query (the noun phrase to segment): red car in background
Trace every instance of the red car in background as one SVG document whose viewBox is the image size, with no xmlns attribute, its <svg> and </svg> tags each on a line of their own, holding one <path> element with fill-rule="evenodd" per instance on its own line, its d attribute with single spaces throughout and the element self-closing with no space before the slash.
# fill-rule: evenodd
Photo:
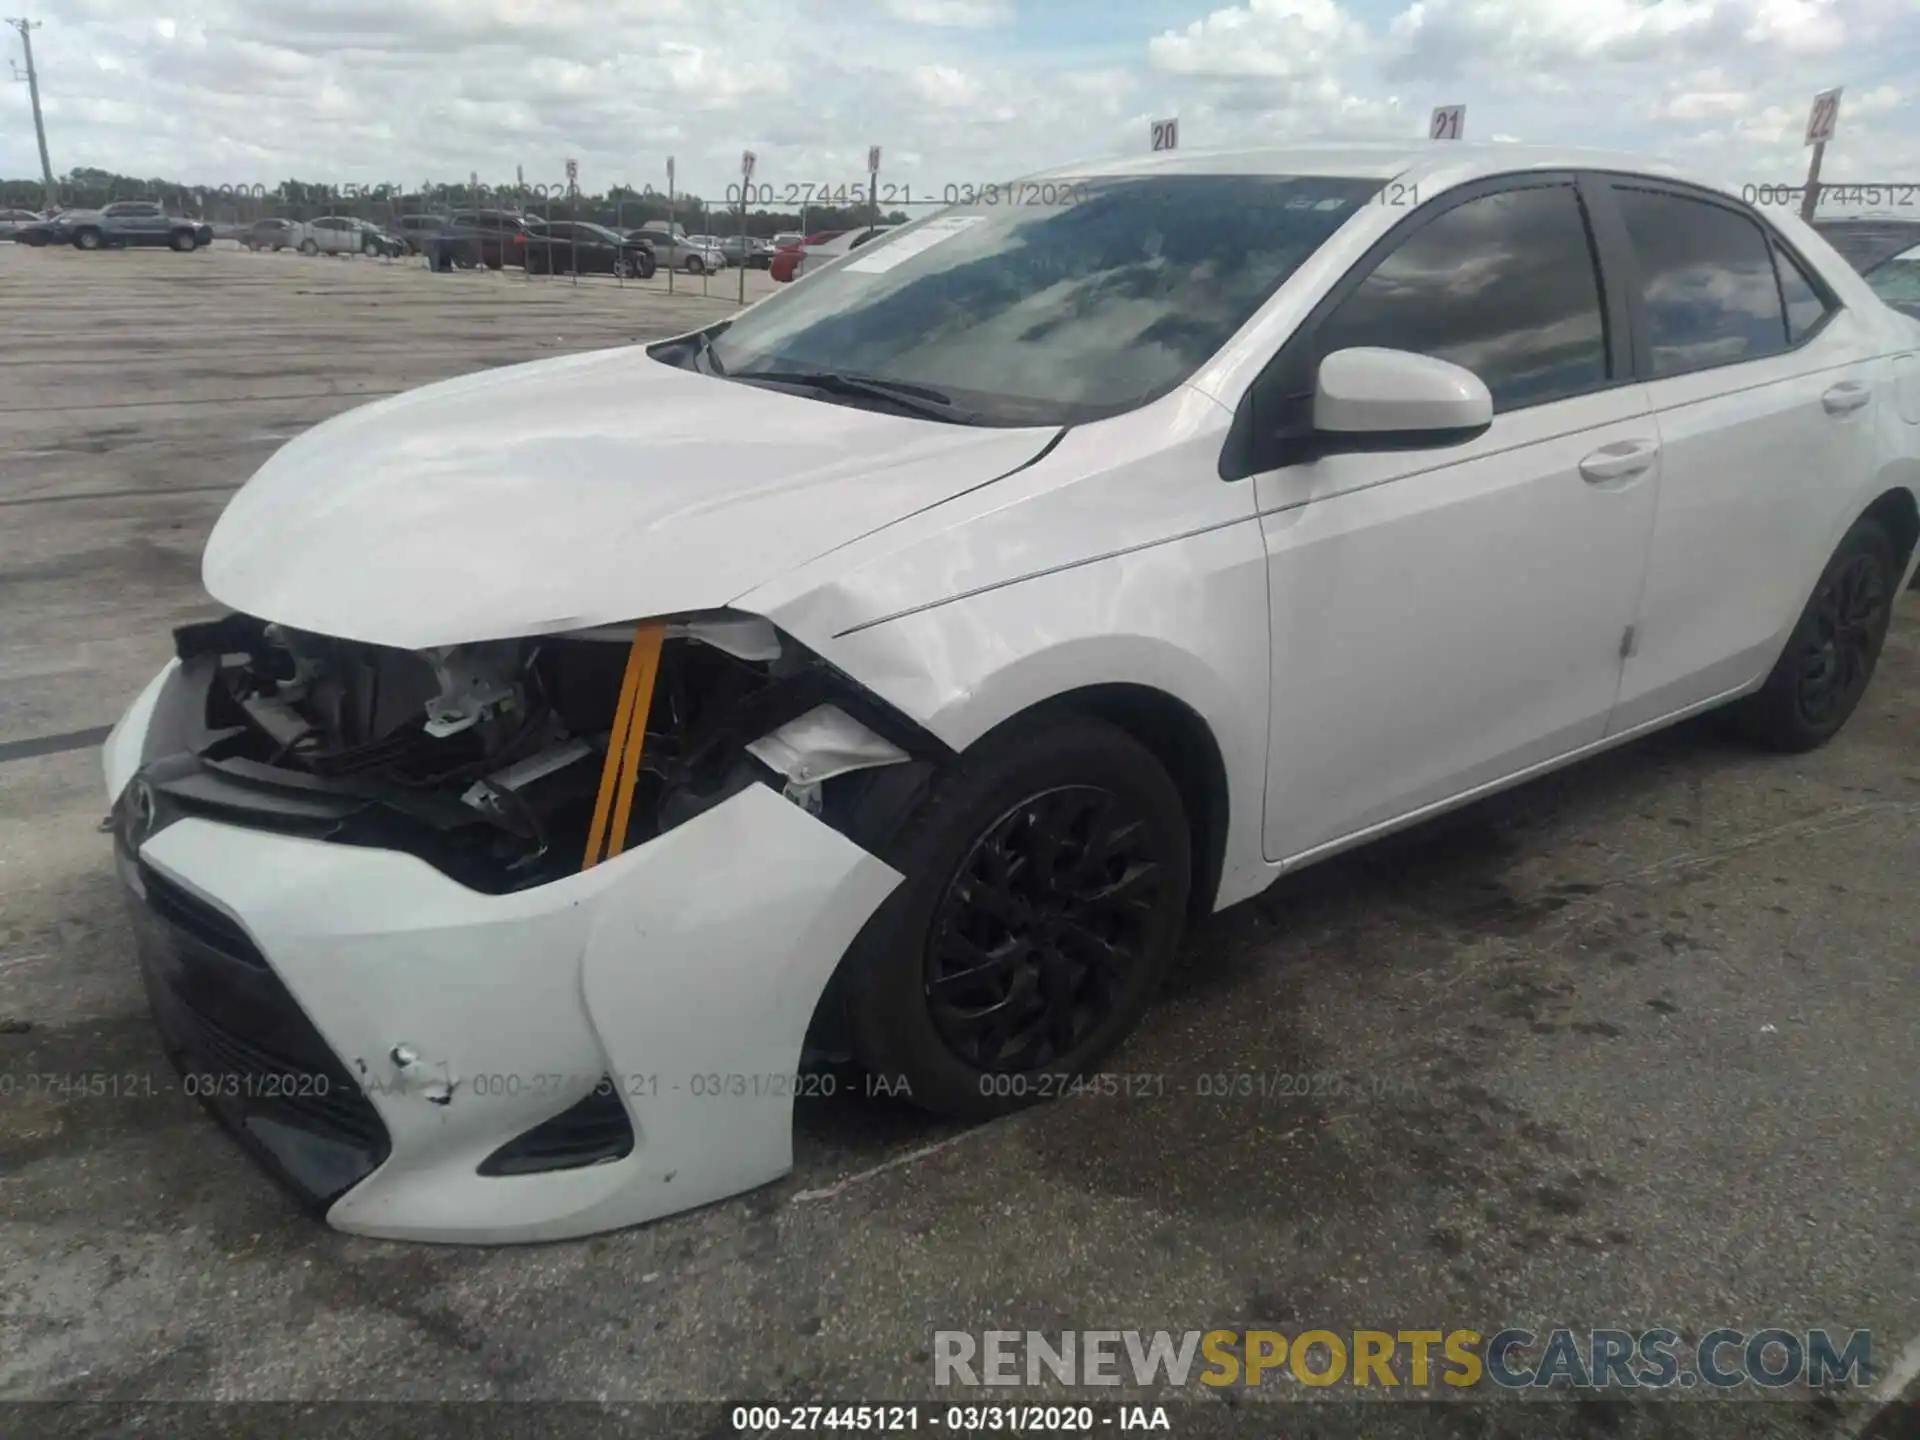
<svg viewBox="0 0 1920 1440">
<path fill-rule="evenodd" d="M 795 277 L 795 270 L 804 252 L 808 247 L 817 246 L 844 234 L 845 230 L 829 230 L 814 233 L 805 237 L 797 243 L 784 246 L 777 250 L 769 266 L 769 274 L 773 280 L 783 283 L 792 281 Z"/>
</svg>

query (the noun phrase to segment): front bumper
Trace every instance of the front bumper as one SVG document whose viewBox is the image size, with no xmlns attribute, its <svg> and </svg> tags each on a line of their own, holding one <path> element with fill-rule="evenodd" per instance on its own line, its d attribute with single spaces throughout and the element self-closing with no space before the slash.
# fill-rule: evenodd
<svg viewBox="0 0 1920 1440">
<path fill-rule="evenodd" d="M 901 876 L 769 788 L 756 785 L 633 851 L 550 885 L 498 896 L 467 889 L 413 856 L 184 817 L 145 837 L 129 823 L 120 844 L 153 1011 L 169 1052 L 195 1090 L 256 1157 L 339 1229 L 375 1236 L 458 1242 L 535 1241 L 579 1236 L 645 1221 L 763 1184 L 790 1170 L 793 1078 L 813 1010 L 844 950 Z M 504 1147 L 591 1110 L 593 1096 L 623 1108 L 633 1141 L 618 1158 L 531 1173 L 486 1173 Z M 153 729 L 164 730 L 172 666 L 138 699 L 105 745 L 108 788 L 117 812 Z"/>
</svg>

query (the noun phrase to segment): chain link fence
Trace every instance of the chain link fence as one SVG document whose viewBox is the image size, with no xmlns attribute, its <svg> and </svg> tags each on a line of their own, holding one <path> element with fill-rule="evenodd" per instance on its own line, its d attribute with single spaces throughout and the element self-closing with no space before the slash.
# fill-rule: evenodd
<svg viewBox="0 0 1920 1440">
<path fill-rule="evenodd" d="M 247 245 L 262 222 L 286 222 L 282 237 L 261 233 L 264 248 L 280 237 L 281 248 L 298 250 L 304 238 L 327 239 L 314 222 L 342 219 L 372 226 L 406 246 L 399 254 L 378 256 L 388 263 L 425 263 L 425 238 L 476 216 L 527 218 L 527 233 L 566 222 L 585 222 L 629 236 L 644 231 L 656 245 L 657 272 L 652 283 L 674 291 L 747 302 L 766 292 L 736 269 L 767 269 L 774 237 L 805 235 L 875 223 L 900 223 L 908 219 L 903 203 L 919 210 L 935 199 L 908 195 L 903 187 L 886 187 L 894 205 L 874 207 L 868 185 L 762 182 L 730 185 L 723 202 L 620 183 L 591 194 L 568 182 L 483 183 L 475 172 L 464 181 L 369 185 L 298 182 L 201 186 L 80 168 L 61 179 L 60 196 L 63 210 L 98 210 L 119 201 L 150 201 L 211 226 L 216 243 Z M 566 246 L 556 243 L 550 252 L 557 263 L 529 269 L 522 263 L 525 246 L 486 246 L 483 267 L 528 280 L 578 282 L 578 263 L 567 263 Z M 0 203 L 37 209 L 43 194 L 38 182 L 0 181 Z M 360 248 L 335 242 L 309 247 L 336 252 Z"/>
</svg>

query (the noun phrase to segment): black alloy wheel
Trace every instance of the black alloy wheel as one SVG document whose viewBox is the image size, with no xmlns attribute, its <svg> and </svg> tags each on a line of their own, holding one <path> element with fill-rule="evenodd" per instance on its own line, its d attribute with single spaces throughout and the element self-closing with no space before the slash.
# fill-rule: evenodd
<svg viewBox="0 0 1920 1440">
<path fill-rule="evenodd" d="M 1729 708 L 1728 719 L 1749 738 L 1769 748 L 1794 753 L 1811 750 L 1831 739 L 1846 723 L 1867 691 L 1890 626 L 1893 596 L 1904 563 L 1887 529 L 1871 514 L 1854 523 L 1824 569 L 1780 657 L 1761 688 Z"/>
<path fill-rule="evenodd" d="M 1813 628 L 1801 647 L 1797 696 L 1801 715 L 1810 727 L 1820 727 L 1856 706 L 1873 669 L 1890 620 L 1888 586 L 1874 555 L 1863 553 L 1849 556 L 1843 565 L 1825 576 L 1812 601 Z"/>
<path fill-rule="evenodd" d="M 1163 846 L 1137 803 L 1094 786 L 1069 786 L 1036 794 L 1007 811 L 981 836 L 948 885 L 934 918 L 925 960 L 926 993 L 935 1029 L 954 1057 L 985 1075 L 1041 1070 L 1080 1049 L 1114 1013 L 1131 978 L 1143 964 L 1159 903 L 1174 885 Z"/>
<path fill-rule="evenodd" d="M 1088 715 L 1059 713 L 1011 724 L 984 738 L 930 777 L 903 822 L 886 821 L 871 837 L 872 852 L 904 877 L 851 944 L 831 991 L 855 1058 L 894 1095 L 935 1113 L 972 1120 L 1002 1114 L 1065 1092 L 1065 1081 L 1093 1070 L 1131 1031 L 1157 993 L 1179 944 L 1190 889 L 1192 832 L 1181 793 L 1157 758 L 1127 732 Z"/>
</svg>

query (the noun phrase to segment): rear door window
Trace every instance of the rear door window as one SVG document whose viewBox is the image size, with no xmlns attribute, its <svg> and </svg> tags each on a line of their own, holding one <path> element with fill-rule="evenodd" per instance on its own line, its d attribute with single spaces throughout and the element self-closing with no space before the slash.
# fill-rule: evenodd
<svg viewBox="0 0 1920 1440">
<path fill-rule="evenodd" d="M 1640 307 L 1647 330 L 1654 379 L 1780 354 L 1789 347 L 1789 328 L 1771 245 L 1757 222 L 1727 207 L 1674 193 L 1623 186 L 1614 189 L 1638 262 Z"/>
</svg>

